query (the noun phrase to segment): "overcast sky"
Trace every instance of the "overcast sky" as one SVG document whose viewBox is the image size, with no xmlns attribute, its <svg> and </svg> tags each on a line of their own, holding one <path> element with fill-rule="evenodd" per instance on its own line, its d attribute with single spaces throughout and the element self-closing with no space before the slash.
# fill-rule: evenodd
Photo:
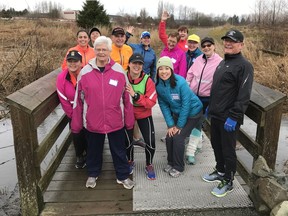
<svg viewBox="0 0 288 216">
<path fill-rule="evenodd" d="M 186 6 L 193 8 L 197 11 L 207 14 L 221 15 L 224 13 L 228 15 L 235 15 L 249 14 L 253 13 L 253 9 L 255 8 L 255 0 L 243 0 L 239 1 L 223 0 L 208 0 L 204 1 L 198 0 L 197 1 L 193 0 L 163 0 L 164 5 L 167 1 L 168 2 L 174 5 L 176 10 L 179 5 Z M 106 11 L 109 14 L 115 15 L 120 12 L 124 12 L 130 14 L 135 14 L 139 15 L 139 13 L 142 8 L 146 8 L 146 10 L 150 16 L 155 17 L 157 14 L 158 0 L 100 0 L 100 3 L 103 4 Z M 0 8 L 6 7 L 6 9 L 12 7 L 17 10 L 23 10 L 28 7 L 33 11 L 36 3 L 42 2 L 42 0 L 0 0 Z M 84 0 L 43 0 L 43 1 L 55 3 L 59 3 L 62 5 L 64 10 L 68 9 L 77 10 L 81 10 L 83 5 Z M 175 11 L 176 14 L 179 13 Z"/>
</svg>

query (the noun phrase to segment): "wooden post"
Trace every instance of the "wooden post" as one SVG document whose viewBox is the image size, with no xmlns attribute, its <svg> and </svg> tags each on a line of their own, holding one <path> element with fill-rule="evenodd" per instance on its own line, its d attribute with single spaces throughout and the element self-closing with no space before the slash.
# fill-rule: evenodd
<svg viewBox="0 0 288 216">
<path fill-rule="evenodd" d="M 37 131 L 37 127 L 34 126 L 34 123 L 31 115 L 16 107 L 10 106 L 12 126 L 13 126 L 14 146 L 15 150 L 16 162 L 18 178 L 20 195 L 21 199 L 21 208 L 23 216 L 33 216 L 39 215 L 43 207 L 43 197 L 41 192 L 39 191 L 38 182 L 41 177 L 40 167 L 34 167 L 34 150 L 38 146 Z"/>
<path fill-rule="evenodd" d="M 265 159 L 268 165 L 271 169 L 275 168 L 278 144 L 282 113 L 283 104 L 287 96 L 280 92 L 275 91 L 269 88 L 254 82 L 252 91 L 251 100 L 253 106 L 258 107 L 259 111 L 261 111 L 260 122 L 258 122 L 257 126 L 256 141 L 259 145 L 259 155 L 262 155 Z"/>
<path fill-rule="evenodd" d="M 262 155 L 265 159 L 267 163 L 267 165 L 272 169 L 276 168 L 275 167 L 276 159 L 278 146 L 279 134 L 280 130 L 282 113 L 283 103 L 280 104 L 274 107 L 265 113 L 264 118 L 264 126 L 260 126 L 258 125 L 257 129 L 256 142 L 261 144 L 261 148 L 259 150 L 259 155 Z"/>
</svg>

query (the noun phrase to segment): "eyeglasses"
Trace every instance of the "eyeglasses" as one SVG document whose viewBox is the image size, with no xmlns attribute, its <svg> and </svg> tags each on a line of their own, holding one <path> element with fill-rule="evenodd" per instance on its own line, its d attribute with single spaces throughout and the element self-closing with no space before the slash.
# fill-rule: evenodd
<svg viewBox="0 0 288 216">
<path fill-rule="evenodd" d="M 205 45 L 201 45 L 202 48 L 208 47 L 208 48 L 212 46 L 212 44 L 207 44 Z"/>
</svg>

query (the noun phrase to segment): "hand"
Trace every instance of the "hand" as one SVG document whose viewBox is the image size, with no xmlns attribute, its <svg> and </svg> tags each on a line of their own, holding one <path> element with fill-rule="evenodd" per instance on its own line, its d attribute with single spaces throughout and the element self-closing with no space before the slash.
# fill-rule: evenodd
<svg viewBox="0 0 288 216">
<path fill-rule="evenodd" d="M 169 127 L 167 133 L 169 137 L 172 137 L 174 134 L 174 127 L 171 127 L 170 129 Z"/>
<path fill-rule="evenodd" d="M 164 10 L 161 17 L 161 21 L 166 21 L 169 17 L 170 19 L 170 16 L 168 12 L 169 11 Z"/>
<path fill-rule="evenodd" d="M 232 119 L 228 117 L 226 120 L 225 124 L 224 125 L 224 129 L 228 132 L 236 131 L 235 130 L 237 124 L 237 121 L 235 121 Z"/>
<path fill-rule="evenodd" d="M 126 29 L 127 32 L 131 35 L 133 35 L 134 27 L 135 26 L 128 26 Z"/>
<path fill-rule="evenodd" d="M 132 86 L 130 85 L 132 84 L 127 84 L 126 89 L 127 92 L 133 97 L 135 94 L 135 92 Z"/>
<path fill-rule="evenodd" d="M 174 135 L 177 135 L 179 133 L 180 134 L 181 133 L 181 129 L 180 129 L 176 127 L 174 127 L 174 132 L 173 130 Z"/>
</svg>

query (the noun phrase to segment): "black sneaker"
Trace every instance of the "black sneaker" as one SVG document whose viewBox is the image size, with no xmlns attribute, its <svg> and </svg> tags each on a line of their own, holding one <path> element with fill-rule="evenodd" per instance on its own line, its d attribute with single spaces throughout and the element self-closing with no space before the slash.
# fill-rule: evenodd
<svg viewBox="0 0 288 216">
<path fill-rule="evenodd" d="M 79 157 L 77 157 L 76 161 L 75 168 L 80 169 L 82 169 L 86 167 L 86 161 L 85 157 L 81 156 Z"/>
<path fill-rule="evenodd" d="M 146 146 L 146 145 L 145 141 L 141 138 L 137 140 L 134 140 L 132 143 L 134 147 L 140 147 L 145 148 Z"/>
</svg>

